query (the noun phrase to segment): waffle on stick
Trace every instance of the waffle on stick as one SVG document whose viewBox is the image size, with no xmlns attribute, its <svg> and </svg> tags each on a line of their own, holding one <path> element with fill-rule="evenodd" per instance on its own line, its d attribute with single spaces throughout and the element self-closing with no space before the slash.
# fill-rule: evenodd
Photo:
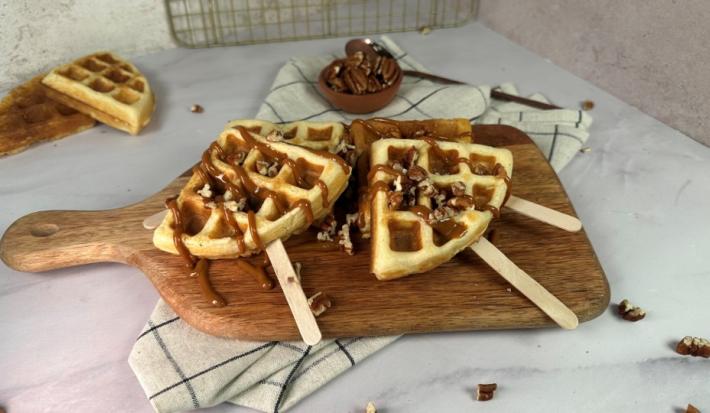
<svg viewBox="0 0 710 413">
<path fill-rule="evenodd" d="M 276 239 L 286 240 L 291 234 L 304 231 L 313 221 L 325 217 L 330 211 L 334 202 L 346 187 L 351 169 L 341 158 L 328 152 L 313 150 L 266 138 L 248 131 L 244 126 L 236 125 L 225 130 L 203 155 L 201 162 L 175 202 L 173 213 L 168 215 L 154 233 L 154 244 L 161 250 L 212 259 L 248 256 L 263 249 L 265 245 Z M 312 133 L 301 131 L 310 127 L 307 123 L 297 127 L 297 133 Z M 175 211 L 182 219 L 177 223 Z"/>
<path fill-rule="evenodd" d="M 44 75 L 40 75 L 10 91 L 0 102 L 0 156 L 15 154 L 24 150 L 36 143 L 59 139 L 77 133 L 94 126 L 96 122 L 90 117 L 80 113 L 69 107 L 48 98 L 42 85 L 41 81 Z"/>
<path fill-rule="evenodd" d="M 499 210 L 510 195 L 513 160 L 511 151 L 481 145 L 442 141 L 429 137 L 418 139 L 381 139 L 372 143 L 370 149 L 370 167 L 367 178 L 369 184 L 367 193 L 361 199 L 369 204 L 370 214 L 360 216 L 370 220 L 372 257 L 371 270 L 381 281 L 427 271 L 449 260 L 459 252 L 472 244 L 482 236 L 491 220 L 499 215 Z M 361 201 L 361 212 L 366 208 Z"/>
<path fill-rule="evenodd" d="M 53 69 L 41 82 L 47 87 L 47 95 L 51 98 L 108 125 L 135 135 L 150 122 L 155 105 L 154 95 L 147 80 L 136 67 L 124 59 L 110 52 L 98 52 Z"/>
</svg>

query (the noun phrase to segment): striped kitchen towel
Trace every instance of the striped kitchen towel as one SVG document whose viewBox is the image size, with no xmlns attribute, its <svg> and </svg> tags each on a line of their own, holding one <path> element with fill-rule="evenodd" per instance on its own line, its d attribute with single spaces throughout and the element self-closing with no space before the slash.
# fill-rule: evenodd
<svg viewBox="0 0 710 413">
<path fill-rule="evenodd" d="M 284 411 L 349 368 L 398 338 L 394 336 L 326 340 L 313 347 L 301 342 L 251 342 L 213 337 L 195 330 L 179 318 L 164 301 L 160 300 L 129 356 L 129 362 L 154 409 L 159 412 L 177 412 L 229 402 L 267 412 Z M 530 135 L 550 160 L 556 171 L 562 168 L 578 151 L 587 138 L 591 118 L 585 113 L 574 110 L 541 111 L 514 103 L 490 100 L 490 88 L 485 86 L 443 85 L 420 79 L 405 78 L 398 95 L 389 106 L 370 115 L 402 119 L 444 118 L 461 117 L 480 123 L 507 124 L 517 127 Z M 316 79 L 322 67 L 336 56 L 298 58 L 290 59 L 279 72 L 256 117 L 276 122 L 289 122 L 299 120 L 337 120 L 348 122 L 356 117 L 331 106 L 316 90 Z M 426 70 L 384 35 L 381 40 L 404 68 L 422 71 Z M 514 86 L 508 84 L 500 86 L 505 93 L 516 94 Z M 545 101 L 541 95 L 532 95 L 533 99 Z"/>
</svg>

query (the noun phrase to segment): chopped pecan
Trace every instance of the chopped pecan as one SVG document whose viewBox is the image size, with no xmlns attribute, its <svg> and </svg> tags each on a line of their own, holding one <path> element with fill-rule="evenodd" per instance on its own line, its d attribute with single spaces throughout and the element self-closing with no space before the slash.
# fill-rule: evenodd
<svg viewBox="0 0 710 413">
<path fill-rule="evenodd" d="M 676 349 L 676 353 L 683 355 L 688 355 L 706 358 L 710 358 L 710 340 L 702 338 L 696 337 L 686 336 L 677 344 Z"/>
<path fill-rule="evenodd" d="M 451 218 L 452 217 L 456 214 L 456 211 L 452 208 L 448 206 L 442 206 L 435 209 L 432 214 L 434 219 L 437 221 L 444 221 Z"/>
<path fill-rule="evenodd" d="M 701 413 L 701 411 L 697 408 L 691 404 L 689 403 L 687 406 L 685 413 Z"/>
<path fill-rule="evenodd" d="M 402 192 L 398 191 L 388 192 L 388 207 L 392 210 L 398 210 L 401 206 L 404 200 L 404 195 Z"/>
<path fill-rule="evenodd" d="M 475 164 L 472 172 L 477 175 L 491 175 L 493 174 L 491 170 L 486 164 L 482 163 L 478 163 L 476 164 Z"/>
<path fill-rule="evenodd" d="M 638 321 L 644 318 L 646 314 L 644 310 L 639 307 L 632 304 L 627 299 L 623 299 L 618 306 L 618 312 L 620 316 L 624 319 L 628 321 Z"/>
<path fill-rule="evenodd" d="M 478 401 L 487 401 L 491 400 L 494 396 L 494 394 L 497 389 L 497 385 L 498 384 L 494 383 L 489 384 L 477 384 L 476 399 Z"/>
<path fill-rule="evenodd" d="M 427 171 L 423 168 L 417 165 L 413 165 L 408 168 L 407 173 L 407 177 L 411 180 L 418 183 L 424 181 L 427 177 Z"/>
<path fill-rule="evenodd" d="M 438 195 L 438 191 L 435 185 L 427 178 L 418 183 L 417 186 L 420 195 L 431 197 Z"/>
<path fill-rule="evenodd" d="M 451 191 L 453 195 L 457 197 L 462 196 L 466 194 L 466 186 L 464 182 L 458 181 L 454 182 L 451 186 Z"/>
<path fill-rule="evenodd" d="M 415 147 L 410 147 L 405 154 L 404 159 L 404 164 L 407 168 L 411 168 L 415 163 L 418 159 L 419 155 Z"/>
<path fill-rule="evenodd" d="M 468 209 L 474 206 L 474 202 L 472 197 L 468 196 L 459 196 L 451 198 L 447 201 L 447 205 L 453 208 L 460 209 Z"/>
<path fill-rule="evenodd" d="M 329 308 L 332 306 L 332 302 L 329 296 L 321 292 L 317 292 L 317 293 L 307 299 L 309 305 L 313 314 L 317 317 L 319 316 Z"/>
</svg>

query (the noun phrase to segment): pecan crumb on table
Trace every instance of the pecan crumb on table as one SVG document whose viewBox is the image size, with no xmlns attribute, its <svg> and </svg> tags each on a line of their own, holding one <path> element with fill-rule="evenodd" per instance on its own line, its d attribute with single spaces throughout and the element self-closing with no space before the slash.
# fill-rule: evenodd
<svg viewBox="0 0 710 413">
<path fill-rule="evenodd" d="M 710 340 L 702 338 L 696 337 L 686 336 L 677 344 L 676 349 L 676 353 L 683 355 L 689 355 L 697 357 L 710 358 Z"/>
<path fill-rule="evenodd" d="M 639 307 L 634 305 L 626 299 L 621 301 L 618 307 L 618 312 L 620 316 L 624 319 L 628 321 L 638 321 L 644 318 L 646 314 L 645 310 L 644 310 Z"/>
<path fill-rule="evenodd" d="M 478 384 L 476 394 L 476 401 L 488 401 L 492 399 L 497 388 L 497 383 L 491 383 L 489 384 Z"/>
<path fill-rule="evenodd" d="M 686 413 L 701 413 L 701 411 L 691 404 L 689 403 L 686 409 Z"/>
</svg>

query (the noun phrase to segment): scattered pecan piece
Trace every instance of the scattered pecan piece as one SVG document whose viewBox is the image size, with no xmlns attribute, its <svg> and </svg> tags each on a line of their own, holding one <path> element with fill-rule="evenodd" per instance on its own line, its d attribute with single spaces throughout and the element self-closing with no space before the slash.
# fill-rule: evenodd
<svg viewBox="0 0 710 413">
<path fill-rule="evenodd" d="M 687 413 L 701 413 L 701 411 L 697 408 L 691 404 L 690 403 L 687 405 L 686 412 Z"/>
<path fill-rule="evenodd" d="M 413 181 L 418 183 L 424 181 L 427 177 L 427 171 L 423 168 L 417 165 L 413 165 L 408 168 L 406 176 Z"/>
<path fill-rule="evenodd" d="M 677 353 L 683 355 L 688 355 L 697 357 L 710 358 L 710 340 L 708 340 L 703 338 L 687 336 L 677 343 L 676 350 Z"/>
<path fill-rule="evenodd" d="M 319 316 L 332 306 L 332 301 L 329 296 L 321 292 L 317 292 L 317 293 L 307 299 L 310 309 L 317 318 Z"/>
<path fill-rule="evenodd" d="M 595 103 L 593 101 L 589 100 L 585 100 L 581 102 L 581 106 L 582 110 L 586 111 L 590 111 L 591 110 L 595 107 Z"/>
<path fill-rule="evenodd" d="M 497 383 L 492 383 L 490 384 L 478 384 L 476 392 L 476 401 L 488 401 L 492 399 L 497 388 Z"/>
<path fill-rule="evenodd" d="M 204 112 L 204 108 L 201 105 L 197 104 L 193 104 L 191 107 L 191 112 L 196 113 L 202 113 Z"/>
<path fill-rule="evenodd" d="M 454 196 L 458 197 L 462 196 L 466 194 L 466 186 L 464 182 L 458 181 L 454 182 L 451 186 L 451 191 Z"/>
<path fill-rule="evenodd" d="M 367 404 L 365 413 L 377 413 L 377 410 L 373 402 L 371 401 Z"/>
<path fill-rule="evenodd" d="M 388 207 L 393 210 L 398 210 L 401 206 L 404 200 L 404 196 L 403 192 L 399 191 L 393 191 L 388 193 Z"/>
<path fill-rule="evenodd" d="M 618 307 L 618 312 L 620 316 L 624 319 L 628 321 L 638 321 L 644 318 L 646 314 L 644 310 L 639 307 L 634 305 L 626 299 L 621 301 Z"/>
</svg>

